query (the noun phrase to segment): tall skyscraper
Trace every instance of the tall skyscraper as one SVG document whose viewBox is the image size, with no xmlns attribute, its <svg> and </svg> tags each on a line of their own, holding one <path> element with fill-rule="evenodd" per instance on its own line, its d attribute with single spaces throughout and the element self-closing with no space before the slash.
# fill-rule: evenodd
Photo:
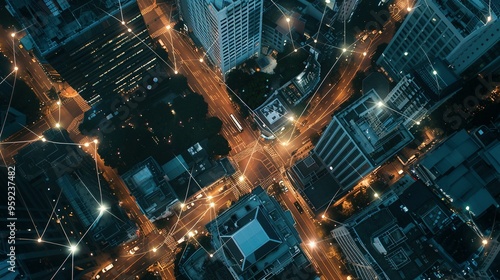
<svg viewBox="0 0 500 280">
<path fill-rule="evenodd" d="M 425 62 L 431 63 L 434 58 L 438 58 L 448 61 L 455 74 L 460 75 L 470 65 L 483 54 L 489 52 L 500 38 L 500 33 L 496 32 L 491 38 L 492 29 L 490 25 L 497 24 L 498 19 L 494 11 L 484 0 L 470 1 L 448 0 L 419 0 L 413 8 L 377 62 L 394 79 L 399 80 L 418 65 Z M 474 46 L 474 55 L 463 57 L 463 55 L 449 55 L 453 53 L 473 52 L 469 47 L 473 42 L 478 40 L 483 41 Z"/>
<path fill-rule="evenodd" d="M 375 91 L 371 90 L 360 99 L 334 116 L 313 151 L 324 164 L 343 190 L 347 190 L 352 187 L 361 179 L 404 147 L 414 138 L 403 124 L 407 118 L 394 112 L 389 103 L 385 104 Z"/>
<path fill-rule="evenodd" d="M 27 34 L 21 41 L 26 48 L 32 50 L 39 59 L 46 70 L 54 79 L 65 79 L 91 106 L 108 97 L 127 93 L 136 87 L 150 69 L 158 66 L 158 60 L 155 54 L 150 50 L 152 42 L 136 1 L 132 0 L 73 1 L 69 2 L 65 0 L 51 1 L 20 1 L 8 0 L 7 8 L 26 30 Z"/>
<path fill-rule="evenodd" d="M 212 62 L 218 66 L 223 73 L 225 73 L 254 55 L 258 54 L 261 46 L 262 20 L 263 0 L 238 0 L 234 1 L 214 0 L 180 0 L 181 11 L 183 19 L 202 45 Z"/>
</svg>

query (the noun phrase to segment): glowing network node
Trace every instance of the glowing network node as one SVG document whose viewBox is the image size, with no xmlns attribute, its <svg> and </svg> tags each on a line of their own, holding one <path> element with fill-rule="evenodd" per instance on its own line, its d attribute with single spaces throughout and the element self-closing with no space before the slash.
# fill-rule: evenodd
<svg viewBox="0 0 500 280">
<path fill-rule="evenodd" d="M 130 28 L 128 28 L 128 32 L 132 32 L 132 29 Z"/>
<path fill-rule="evenodd" d="M 377 104 L 378 107 L 382 107 L 384 105 L 382 101 L 379 101 Z"/>
<path fill-rule="evenodd" d="M 189 238 L 190 237 L 194 237 L 194 233 L 191 231 L 189 232 L 188 233 Z"/>
<path fill-rule="evenodd" d="M 317 242 L 311 241 L 310 240 L 309 245 L 311 248 L 315 248 L 317 244 L 315 243 Z"/>
<path fill-rule="evenodd" d="M 124 25 L 125 25 L 125 21 L 121 21 L 121 24 Z"/>
<path fill-rule="evenodd" d="M 208 196 L 208 198 L 210 201 L 213 197 L 212 196 Z"/>
<path fill-rule="evenodd" d="M 44 142 L 48 141 L 47 140 L 47 139 L 43 137 L 40 139 Z"/>
<path fill-rule="evenodd" d="M 59 101 L 56 102 L 57 105 L 61 105 L 61 102 Z"/>
<path fill-rule="evenodd" d="M 287 17 L 286 20 L 288 22 L 290 22 L 290 18 Z"/>
<path fill-rule="evenodd" d="M 490 16 L 487 17 L 487 22 L 490 22 L 492 19 L 492 17 Z"/>
<path fill-rule="evenodd" d="M 84 144 L 85 147 L 89 147 L 89 143 L 88 142 Z"/>
<path fill-rule="evenodd" d="M 484 239 L 483 238 L 482 243 L 483 245 L 487 245 L 488 244 L 488 240 Z"/>
<path fill-rule="evenodd" d="M 203 62 L 203 58 L 200 58 L 199 61 L 202 62 Z"/>
<path fill-rule="evenodd" d="M 366 56 L 367 54 L 367 52 L 363 52 L 363 56 Z"/>
<path fill-rule="evenodd" d="M 95 139 L 94 138 L 93 143 L 97 144 L 99 142 L 97 141 L 99 140 Z"/>
<path fill-rule="evenodd" d="M 76 245 L 70 245 L 70 249 L 71 253 L 73 253 L 74 254 L 77 250 L 78 249 Z"/>
<path fill-rule="evenodd" d="M 19 68 L 17 66 L 13 68 L 15 69 L 13 70 L 18 71 Z"/>
<path fill-rule="evenodd" d="M 299 50 L 295 49 L 294 48 L 294 52 L 297 52 Z"/>
<path fill-rule="evenodd" d="M 292 116 L 291 115 L 288 119 L 293 122 L 294 121 L 294 117 Z"/>
<path fill-rule="evenodd" d="M 15 33 L 11 33 L 11 37 L 15 37 Z"/>
<path fill-rule="evenodd" d="M 40 239 L 39 237 L 37 240 L 38 243 L 41 243 L 42 241 L 41 237 Z"/>
<path fill-rule="evenodd" d="M 100 213 L 103 214 L 108 208 L 104 205 L 100 205 L 99 208 L 98 207 Z"/>
<path fill-rule="evenodd" d="M 212 201 L 210 204 L 210 208 L 211 206 L 213 208 L 215 205 L 214 201 L 213 203 Z"/>
<path fill-rule="evenodd" d="M 407 11 L 409 12 L 413 9 L 411 7 L 407 7 Z"/>
<path fill-rule="evenodd" d="M 404 55 L 407 56 L 408 54 L 408 52 L 404 52 Z"/>
<path fill-rule="evenodd" d="M 60 123 L 56 123 L 55 126 L 56 128 L 60 128 Z"/>
<path fill-rule="evenodd" d="M 176 70 L 175 69 L 174 74 L 178 74 L 178 71 Z"/>
<path fill-rule="evenodd" d="M 171 28 L 170 24 L 169 26 L 168 24 L 166 27 L 167 30 L 170 30 Z"/>
<path fill-rule="evenodd" d="M 343 47 L 342 52 L 346 52 L 347 50 L 348 49 L 344 48 Z"/>
<path fill-rule="evenodd" d="M 314 43 L 317 43 L 317 39 L 314 39 Z"/>
<path fill-rule="evenodd" d="M 437 71 L 435 70 L 434 69 L 432 73 L 434 74 L 432 75 L 437 75 Z"/>
<path fill-rule="evenodd" d="M 157 251 L 157 248 L 153 248 L 152 251 L 155 252 Z"/>
<path fill-rule="evenodd" d="M 244 177 L 242 174 L 239 178 L 239 181 L 242 182 L 243 182 L 245 178 Z"/>
<path fill-rule="evenodd" d="M 329 0 L 325 0 L 325 1 L 328 5 L 331 1 Z"/>
<path fill-rule="evenodd" d="M 212 258 L 213 256 L 213 254 L 208 255 Z"/>
<path fill-rule="evenodd" d="M 180 207 L 181 205 L 181 208 L 184 208 L 186 205 L 183 203 L 181 203 Z"/>
<path fill-rule="evenodd" d="M 324 219 L 327 217 L 324 215 L 322 215 L 321 218 Z"/>
<path fill-rule="evenodd" d="M 416 125 L 420 125 L 422 123 L 420 121 L 416 121 Z"/>
<path fill-rule="evenodd" d="M 470 210 L 470 207 L 468 206 L 467 205 L 465 209 L 468 211 Z"/>
<path fill-rule="evenodd" d="M 379 194 L 375 192 L 374 195 L 375 198 L 378 198 L 379 196 Z"/>
</svg>

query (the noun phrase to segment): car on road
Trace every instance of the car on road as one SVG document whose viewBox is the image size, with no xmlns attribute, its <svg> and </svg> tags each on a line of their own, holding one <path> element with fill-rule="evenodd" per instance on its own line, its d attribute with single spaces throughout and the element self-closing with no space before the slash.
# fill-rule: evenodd
<svg viewBox="0 0 500 280">
<path fill-rule="evenodd" d="M 114 267 L 114 266 L 111 262 L 110 264 L 106 266 L 106 267 L 102 269 L 102 273 L 104 273 L 108 271 Z"/>
<path fill-rule="evenodd" d="M 131 254 L 135 254 L 139 249 L 139 247 L 137 246 L 135 247 L 128 252 Z"/>
<path fill-rule="evenodd" d="M 299 213 L 302 214 L 304 213 L 304 211 L 302 207 L 301 206 L 297 200 L 295 203 L 294 201 L 294 205 Z"/>
<path fill-rule="evenodd" d="M 288 189 L 284 183 L 284 182 L 282 179 L 280 182 L 279 180 L 279 184 L 280 186 L 282 191 L 284 192 L 288 192 Z"/>
</svg>

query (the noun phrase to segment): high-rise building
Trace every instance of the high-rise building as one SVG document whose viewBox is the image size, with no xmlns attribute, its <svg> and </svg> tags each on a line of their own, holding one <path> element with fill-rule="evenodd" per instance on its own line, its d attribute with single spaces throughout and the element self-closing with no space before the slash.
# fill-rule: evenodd
<svg viewBox="0 0 500 280">
<path fill-rule="evenodd" d="M 384 99 L 385 104 L 389 104 L 395 110 L 406 117 L 403 121 L 403 125 L 407 127 L 411 127 L 419 122 L 425 115 L 430 107 L 430 100 L 424 92 L 422 88 L 418 86 L 413 77 L 409 74 L 402 78 L 400 82 L 392 89 Z"/>
<path fill-rule="evenodd" d="M 470 1 L 448 0 L 419 0 L 413 8 L 377 62 L 393 79 L 398 80 L 407 74 L 418 65 L 425 62 L 432 64 L 434 57 L 449 61 L 450 67 L 457 75 L 461 74 L 478 59 L 495 48 L 500 37 L 500 32 L 493 33 L 496 27 L 490 27 L 497 24 L 498 19 L 494 11 L 484 0 Z M 480 71 L 482 67 L 476 67 L 475 71 Z M 464 57 L 465 52 L 470 55 Z M 484 67 L 489 66 L 484 63 Z"/>
<path fill-rule="evenodd" d="M 389 103 L 385 104 L 375 91 L 371 90 L 360 99 L 342 111 L 335 115 L 323 134 L 313 151 L 319 158 L 339 184 L 342 189 L 346 190 L 352 187 L 366 175 L 399 151 L 411 141 L 413 137 L 403 124 L 408 117 L 396 113 Z"/>
<path fill-rule="evenodd" d="M 235 1 L 213 0 L 180 0 L 180 4 L 182 17 L 197 39 L 203 47 L 206 53 L 215 65 L 217 65 L 223 73 L 225 73 L 251 57 L 258 54 L 261 46 L 262 20 L 263 0 L 239 0 Z"/>
<path fill-rule="evenodd" d="M 125 94 L 134 89 L 145 76 L 147 72 L 158 66 L 158 60 L 155 54 L 150 50 L 152 42 L 136 1 L 132 0 L 72 1 L 61 0 L 55 1 L 18 1 L 8 0 L 7 7 L 10 12 L 24 27 L 27 35 L 21 41 L 26 48 L 32 50 L 53 79 L 65 79 L 91 106 L 110 96 Z"/>
</svg>

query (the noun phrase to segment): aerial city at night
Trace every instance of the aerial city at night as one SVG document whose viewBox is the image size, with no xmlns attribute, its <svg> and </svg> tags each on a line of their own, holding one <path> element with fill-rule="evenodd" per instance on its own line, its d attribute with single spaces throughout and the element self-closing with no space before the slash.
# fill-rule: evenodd
<svg viewBox="0 0 500 280">
<path fill-rule="evenodd" d="M 0 0 L 0 165 L 1 205 L 0 280 L 133 280 L 355 280 L 500 279 L 500 0 Z"/>
</svg>

